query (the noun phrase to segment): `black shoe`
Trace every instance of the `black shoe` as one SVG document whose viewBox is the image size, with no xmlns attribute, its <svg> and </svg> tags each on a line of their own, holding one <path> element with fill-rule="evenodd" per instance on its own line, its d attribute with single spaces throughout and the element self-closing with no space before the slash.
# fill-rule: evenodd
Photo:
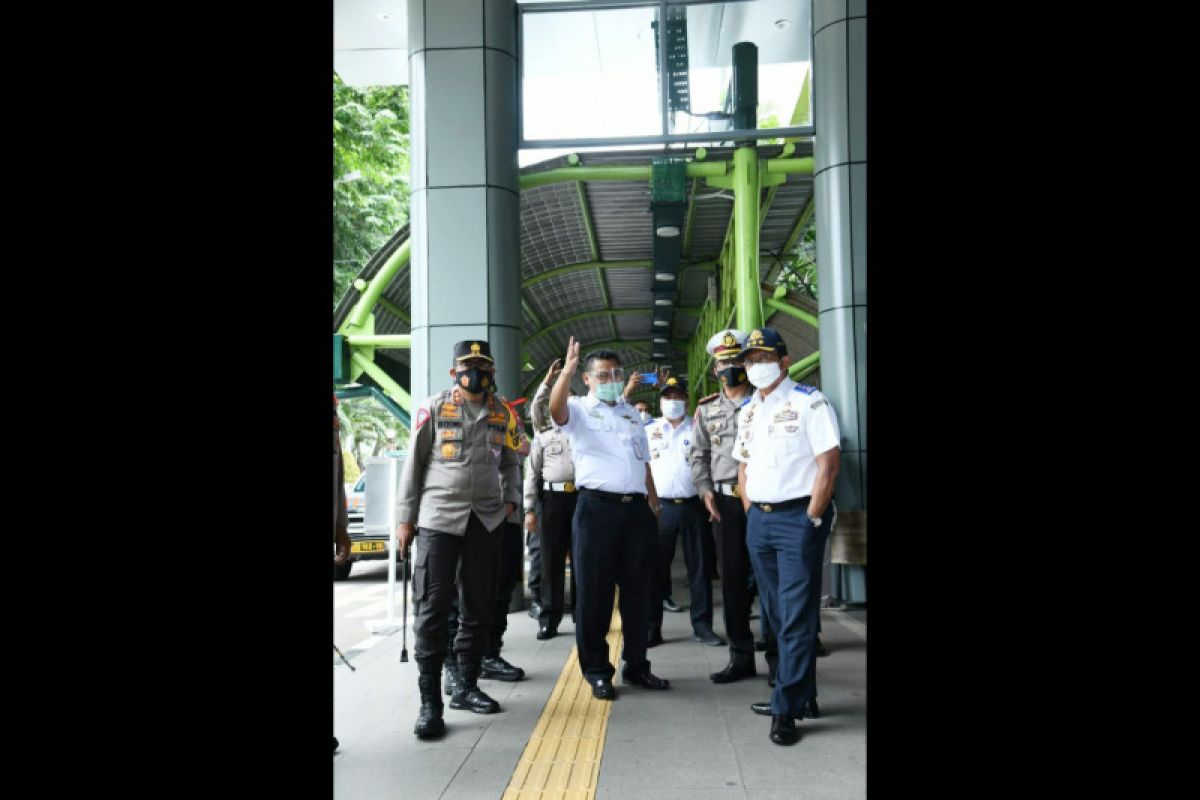
<svg viewBox="0 0 1200 800">
<path fill-rule="evenodd" d="M 443 703 L 441 698 L 438 694 L 438 675 L 434 674 L 419 674 L 418 683 L 421 699 L 421 705 L 417 721 L 414 727 L 414 734 L 420 738 L 431 738 L 439 736 L 444 733 L 445 728 L 443 718 Z"/>
<path fill-rule="evenodd" d="M 683 609 L 669 596 L 663 600 L 663 606 L 664 610 L 676 613 L 681 612 Z"/>
<path fill-rule="evenodd" d="M 536 601 L 533 601 L 528 612 L 529 616 L 537 621 L 541 615 L 542 608 L 540 603 Z"/>
<path fill-rule="evenodd" d="M 338 740 L 335 735 L 333 738 L 333 748 L 334 752 L 336 752 L 338 748 L 339 744 Z"/>
<path fill-rule="evenodd" d="M 815 645 L 816 655 L 820 657 L 828 656 L 830 652 L 827 647 L 823 644 L 818 636 L 816 639 Z"/>
<path fill-rule="evenodd" d="M 654 675 L 647 668 L 637 672 L 622 672 L 622 679 L 627 685 L 631 684 L 640 686 L 644 688 L 656 690 L 665 690 L 670 688 L 670 680 L 662 679 Z"/>
<path fill-rule="evenodd" d="M 796 743 L 799 739 L 799 735 L 795 725 L 795 721 L 791 717 L 783 715 L 773 715 L 770 733 L 770 738 L 772 742 L 781 745 L 790 745 Z"/>
<path fill-rule="evenodd" d="M 769 701 L 761 702 L 752 703 L 750 707 L 755 714 L 766 716 L 772 716 L 771 705 Z"/>
<path fill-rule="evenodd" d="M 557 635 L 557 631 L 556 626 L 542 626 L 536 635 L 537 640 L 547 640 L 553 638 Z"/>
<path fill-rule="evenodd" d="M 728 643 L 723 639 L 715 634 L 711 629 L 704 631 L 696 631 L 693 635 L 693 640 L 711 646 L 724 646 Z"/>
<path fill-rule="evenodd" d="M 616 698 L 617 694 L 615 688 L 610 679 L 596 679 L 592 681 L 592 693 L 595 698 L 605 700 L 612 700 Z"/>
<path fill-rule="evenodd" d="M 752 677 L 756 675 L 756 669 L 753 663 L 739 665 L 732 661 L 721 671 L 710 674 L 710 680 L 715 683 L 720 684 L 730 683 L 743 678 Z"/>
<path fill-rule="evenodd" d="M 524 670 L 511 664 L 501 657 L 497 655 L 484 657 L 481 662 L 480 678 L 512 682 L 519 681 L 525 677 Z"/>
<path fill-rule="evenodd" d="M 470 688 L 464 687 L 452 697 L 448 706 L 453 709 L 468 710 L 478 714 L 489 714 L 498 713 L 500 709 L 499 703 L 475 686 Z"/>
<path fill-rule="evenodd" d="M 765 639 L 759 639 L 754 642 L 754 648 L 756 652 L 765 652 L 767 649 L 767 643 Z"/>
<path fill-rule="evenodd" d="M 805 717 L 815 719 L 820 718 L 820 710 L 815 698 L 810 701 L 805 710 Z"/>
<path fill-rule="evenodd" d="M 457 663 L 447 662 L 444 668 L 443 693 L 447 696 L 451 696 L 460 690 L 462 682 L 462 678 L 460 669 Z"/>
<path fill-rule="evenodd" d="M 663 644 L 664 640 L 662 635 L 661 628 L 657 627 L 653 627 L 649 632 L 646 645 L 648 648 Z"/>
</svg>

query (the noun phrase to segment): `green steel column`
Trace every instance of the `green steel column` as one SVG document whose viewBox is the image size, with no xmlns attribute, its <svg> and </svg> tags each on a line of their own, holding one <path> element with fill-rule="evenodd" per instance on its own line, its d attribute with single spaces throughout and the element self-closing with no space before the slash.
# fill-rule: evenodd
<svg viewBox="0 0 1200 800">
<path fill-rule="evenodd" d="M 762 313 L 759 286 L 758 256 L 759 244 L 759 180 L 757 154 L 754 146 L 743 146 L 735 150 L 733 171 L 735 200 L 734 209 L 735 228 L 734 232 L 737 320 L 738 328 L 745 331 L 762 326 Z"/>
</svg>

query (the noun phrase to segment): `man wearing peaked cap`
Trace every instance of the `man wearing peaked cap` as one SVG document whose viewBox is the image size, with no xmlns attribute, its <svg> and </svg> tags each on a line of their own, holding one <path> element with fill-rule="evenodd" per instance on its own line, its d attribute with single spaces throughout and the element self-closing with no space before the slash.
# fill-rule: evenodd
<svg viewBox="0 0 1200 800">
<path fill-rule="evenodd" d="M 818 389 L 793 382 L 786 371 L 790 364 L 786 344 L 776 330 L 765 327 L 751 331 L 742 353 L 749 382 L 757 388 L 749 402 L 740 409 L 734 455 L 739 462 L 739 492 L 747 517 L 747 544 L 771 629 L 776 633 L 779 657 L 775 686 L 769 702 L 752 704 L 754 712 L 773 717 L 769 737 L 776 744 L 791 744 L 799 739 L 794 720 L 819 714 L 816 704 L 816 638 L 818 633 L 821 569 L 828 534 L 837 512 L 832 501 L 835 480 L 840 467 L 840 434 L 835 412 Z"/>
<path fill-rule="evenodd" d="M 422 738 L 440 736 L 444 731 L 439 680 L 448 652 L 448 620 L 453 598 L 457 594 L 460 614 L 452 651 L 461 677 L 453 692 L 449 707 L 484 714 L 500 711 L 499 705 L 476 685 L 491 642 L 501 554 L 500 526 L 521 502 L 519 450 L 522 443 L 518 420 L 495 390 L 495 366 L 486 340 L 468 340 L 453 346 L 452 386 L 425 400 L 414 416 L 408 454 L 400 480 L 398 512 L 400 553 L 404 556 L 414 538 L 419 539 L 412 579 L 413 602 L 420 604 L 414 624 L 415 639 L 414 658 L 418 666 L 421 707 L 413 733 Z"/>
<path fill-rule="evenodd" d="M 722 684 L 756 676 L 755 647 L 749 621 L 752 600 L 750 588 L 753 572 L 746 544 L 746 521 L 737 486 L 738 464 L 732 454 L 738 431 L 738 412 L 750 399 L 752 390 L 741 361 L 741 353 L 748 336 L 735 328 L 716 332 L 708 341 L 706 349 L 713 357 L 713 372 L 721 387 L 719 392 L 704 398 L 698 403 L 690 464 L 693 480 L 716 530 L 721 556 L 724 627 L 729 640 L 730 660 L 725 668 L 709 676 L 713 682 Z M 777 661 L 774 637 L 769 635 L 764 619 L 764 632 L 767 643 L 768 682 L 772 681 Z"/>
<path fill-rule="evenodd" d="M 682 541 L 690 598 L 690 614 L 693 631 L 693 640 L 714 646 L 726 644 L 712 629 L 713 614 L 710 554 L 704 546 L 704 536 L 710 536 L 704 522 L 703 510 L 688 465 L 688 456 L 694 434 L 692 421 L 686 413 L 687 384 L 684 378 L 670 376 L 660 389 L 660 404 L 663 415 L 646 426 L 651 459 L 650 467 L 661 504 L 658 529 L 657 594 L 651 598 L 648 645 L 653 646 L 663 642 L 661 631 L 664 604 L 671 594 L 671 568 L 677 539 Z"/>
</svg>

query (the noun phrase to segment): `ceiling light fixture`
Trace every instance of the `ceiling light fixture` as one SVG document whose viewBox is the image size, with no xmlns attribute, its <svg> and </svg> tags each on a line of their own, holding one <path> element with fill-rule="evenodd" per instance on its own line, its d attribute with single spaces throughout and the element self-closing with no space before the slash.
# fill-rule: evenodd
<svg viewBox="0 0 1200 800">
<path fill-rule="evenodd" d="M 665 281 L 673 281 L 677 278 L 674 274 L 666 272 L 656 272 L 654 277 L 658 280 Z"/>
<path fill-rule="evenodd" d="M 666 238 L 679 236 L 680 232 L 678 227 L 670 225 L 661 226 L 656 229 L 656 233 L 658 236 Z"/>
<path fill-rule="evenodd" d="M 672 305 L 672 300 L 665 298 L 659 298 L 655 300 L 655 306 L 668 306 Z"/>
<path fill-rule="evenodd" d="M 654 319 L 654 325 L 658 327 L 665 327 L 669 325 L 669 321 L 662 319 Z"/>
</svg>

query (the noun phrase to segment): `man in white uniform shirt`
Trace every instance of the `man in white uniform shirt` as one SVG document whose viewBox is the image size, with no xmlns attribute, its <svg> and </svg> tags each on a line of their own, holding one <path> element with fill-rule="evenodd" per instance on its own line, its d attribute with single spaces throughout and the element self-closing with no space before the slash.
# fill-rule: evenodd
<svg viewBox="0 0 1200 800">
<path fill-rule="evenodd" d="M 603 349 L 587 354 L 583 381 L 590 393 L 584 397 L 570 397 L 570 383 L 578 367 L 580 346 L 571 336 L 565 362 L 551 393 L 550 412 L 555 426 L 567 434 L 574 458 L 575 480 L 579 495 L 573 520 L 572 567 L 576 577 L 576 639 L 580 669 L 596 698 L 611 700 L 617 696 L 611 680 L 616 670 L 609 660 L 606 636 L 610 626 L 615 585 L 620 587 L 619 602 L 624 642 L 623 682 L 653 689 L 669 689 L 670 683 L 652 674 L 646 656 L 648 607 L 655 554 L 658 501 L 649 465 L 649 450 L 644 423 L 622 396 L 624 376 L 617 353 Z"/>
<path fill-rule="evenodd" d="M 690 598 L 690 613 L 694 640 L 712 646 L 722 646 L 726 644 L 712 629 L 713 611 L 710 555 L 702 538 L 710 534 L 705 526 L 704 510 L 692 479 L 689 454 L 694 436 L 693 421 L 686 413 L 687 385 L 684 379 L 672 376 L 664 382 L 659 396 L 663 415 L 646 426 L 651 456 L 650 467 L 662 506 L 658 531 L 657 594 L 651 598 L 648 647 L 663 643 L 661 630 L 665 600 L 671 596 L 671 566 L 675 553 L 677 538 L 682 540 Z"/>
<path fill-rule="evenodd" d="M 840 435 L 834 410 L 819 390 L 793 382 L 786 373 L 791 362 L 784 341 L 776 331 L 766 327 L 752 331 L 742 352 L 748 378 L 757 389 L 747 404 L 740 409 L 733 457 L 739 461 L 739 493 L 747 513 L 747 545 L 770 627 L 777 637 L 779 662 L 770 703 L 754 703 L 751 710 L 772 717 L 770 739 L 779 745 L 792 744 L 799 739 L 794 720 L 817 715 L 815 670 L 822 563 L 826 540 L 836 512 L 831 499 L 840 462 Z"/>
</svg>

